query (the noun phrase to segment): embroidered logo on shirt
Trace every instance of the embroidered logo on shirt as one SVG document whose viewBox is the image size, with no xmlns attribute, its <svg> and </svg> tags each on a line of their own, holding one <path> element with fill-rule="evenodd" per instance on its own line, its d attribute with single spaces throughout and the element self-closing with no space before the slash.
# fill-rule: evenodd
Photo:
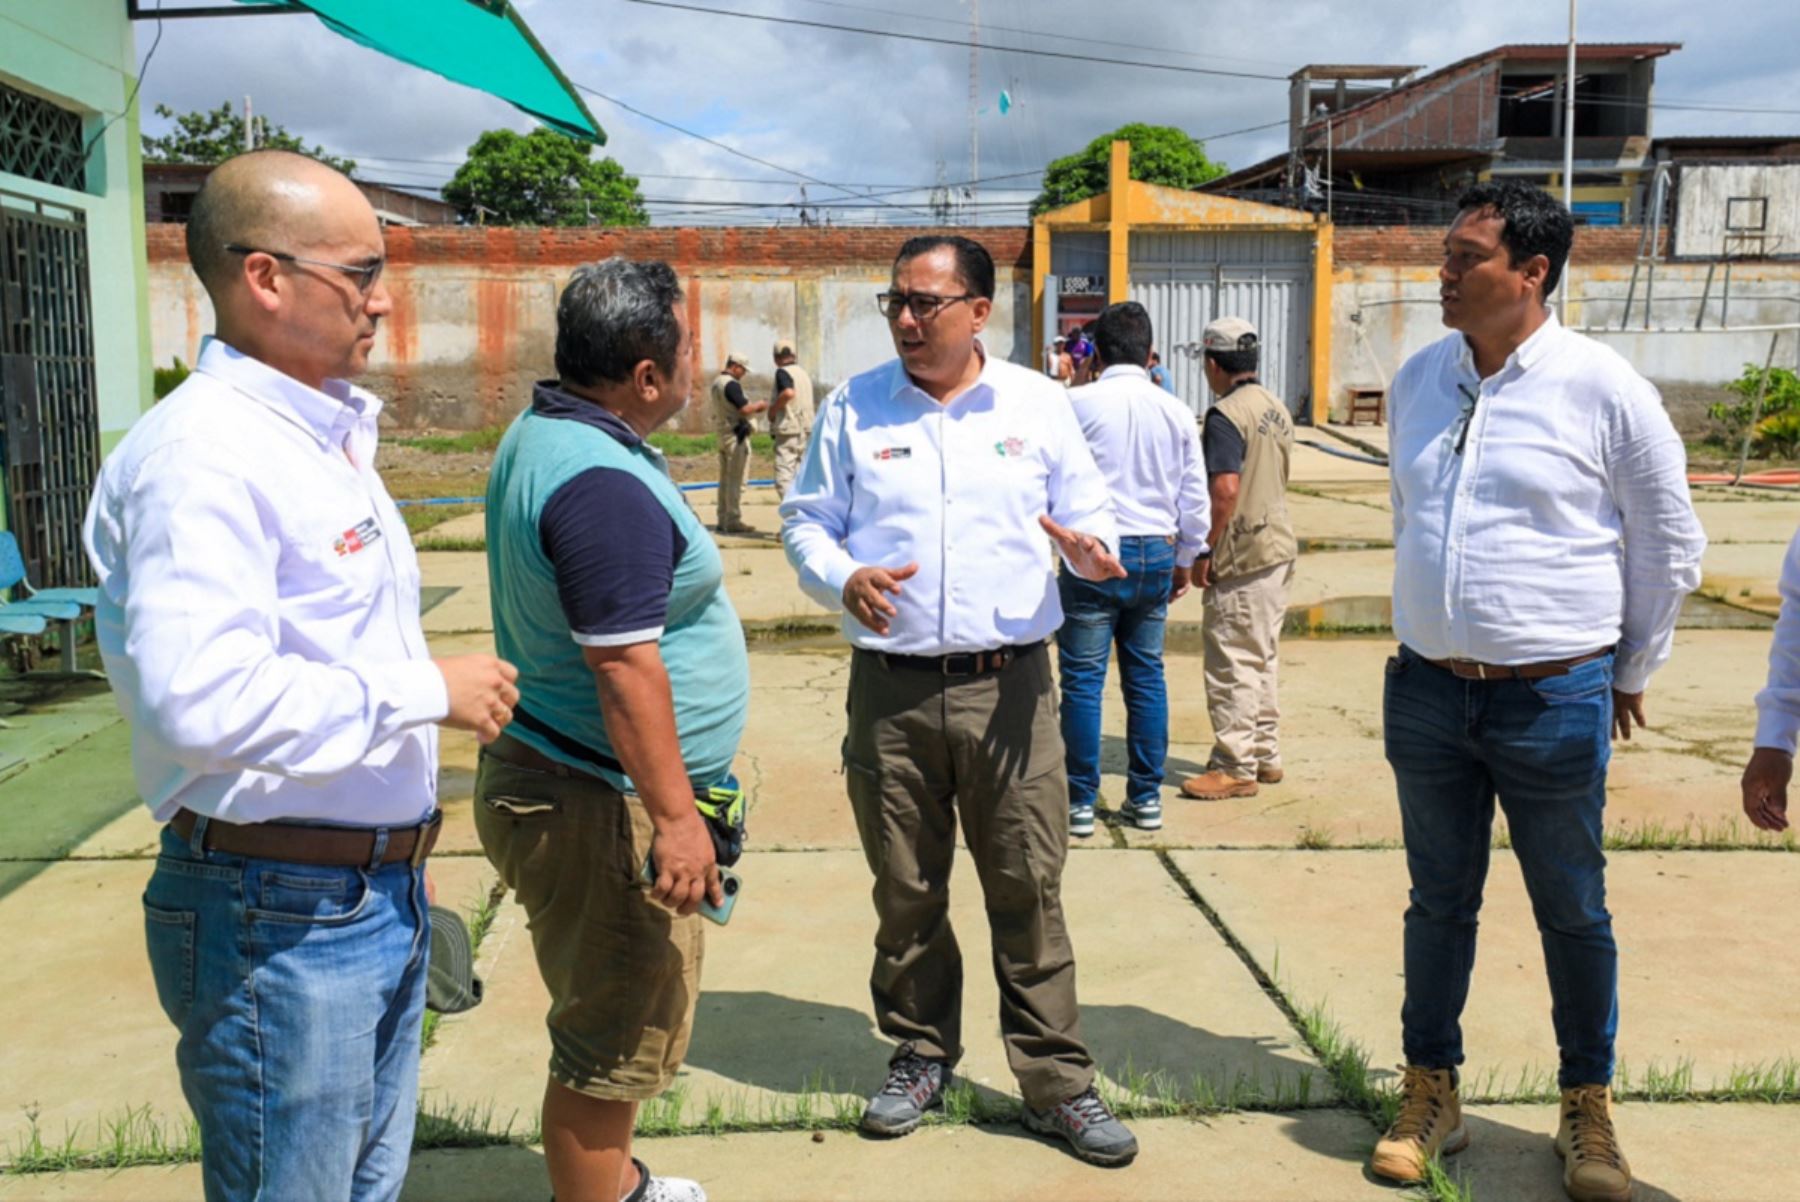
<svg viewBox="0 0 1800 1202">
<path fill-rule="evenodd" d="M 912 453 L 911 447 L 889 447 L 879 450 L 874 457 L 877 461 L 900 460 L 910 459 Z"/>
<path fill-rule="evenodd" d="M 994 444 L 996 452 L 1000 457 L 1015 458 L 1022 456 L 1026 451 L 1028 444 L 1027 440 L 1014 437 L 1009 437 Z"/>
<path fill-rule="evenodd" d="M 381 531 L 375 519 L 370 517 L 357 524 L 354 528 L 345 531 L 334 542 L 334 550 L 340 558 L 363 550 L 368 546 L 382 537 Z"/>
</svg>

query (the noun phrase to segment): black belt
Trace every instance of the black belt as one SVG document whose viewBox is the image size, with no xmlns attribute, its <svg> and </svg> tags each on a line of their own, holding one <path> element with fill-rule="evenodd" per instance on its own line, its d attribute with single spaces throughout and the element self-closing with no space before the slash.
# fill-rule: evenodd
<svg viewBox="0 0 1800 1202">
<path fill-rule="evenodd" d="M 876 651 L 870 653 L 880 660 L 884 668 L 891 670 L 903 669 L 929 672 L 947 677 L 973 677 L 1003 670 L 1018 659 L 1042 650 L 1046 642 L 1040 640 L 1033 643 L 981 651 L 952 653 L 940 656 L 903 655 Z"/>
</svg>

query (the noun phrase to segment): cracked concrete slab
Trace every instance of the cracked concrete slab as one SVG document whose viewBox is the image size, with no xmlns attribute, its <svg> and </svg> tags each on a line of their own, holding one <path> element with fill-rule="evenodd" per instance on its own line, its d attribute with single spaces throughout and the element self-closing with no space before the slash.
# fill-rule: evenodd
<svg viewBox="0 0 1800 1202">
<path fill-rule="evenodd" d="M 906 1197 L 923 1202 L 1079 1200 L 1086 1202 L 1327 1202 L 1392 1202 L 1393 1191 L 1364 1180 L 1358 1167 L 1374 1138 L 1362 1117 L 1342 1110 L 1309 1110 L 1298 1114 L 1231 1114 L 1202 1120 L 1158 1119 L 1133 1124 L 1143 1151 L 1131 1166 L 1115 1170 L 1093 1168 L 1013 1126 L 929 1128 L 900 1141 L 871 1141 L 846 1132 L 777 1132 L 639 1139 L 633 1149 L 655 1172 L 697 1179 L 716 1202 L 837 1202 L 847 1198 L 889 1199 L 904 1180 Z M 414 1202 L 540 1202 L 549 1188 L 541 1148 L 509 1146 L 424 1152 L 414 1156 L 403 1198 Z M 0 1178 L 0 1199 L 51 1202 L 184 1202 L 200 1194 L 198 1166 Z"/>
<path fill-rule="evenodd" d="M 1778 614 L 1780 605 L 1779 580 L 1785 553 L 1785 544 L 1765 543 L 1713 543 L 1708 546 L 1703 561 L 1703 579 L 1701 591 L 1717 596 L 1734 605 L 1768 614 Z"/>
<path fill-rule="evenodd" d="M 72 1134 L 78 1147 L 91 1147 L 102 1141 L 101 1124 L 139 1106 L 164 1123 L 184 1122 L 188 1114 L 175 1066 L 176 1033 L 158 1003 L 144 946 L 141 894 L 154 866 L 146 861 L 55 863 L 0 903 L 0 950 L 8 963 L 25 967 L 0 994 L 0 1079 L 8 1084 L 7 1106 L 0 1114 L 0 1151 L 10 1152 L 28 1132 L 32 1109 L 45 1142 L 59 1143 Z M 485 862 L 448 860 L 431 864 L 441 903 L 465 911 L 491 872 Z"/>
<path fill-rule="evenodd" d="M 1615 1107 L 1615 1126 L 1635 1179 L 1634 1202 L 1789 1202 L 1800 1194 L 1800 1177 L 1792 1163 L 1793 1134 L 1800 1119 L 1792 1105 L 1735 1104 L 1624 1104 Z M 1449 1172 L 1470 1185 L 1480 1202 L 1535 1202 L 1562 1197 L 1562 1166 L 1552 1147 L 1558 1119 L 1553 1105 L 1475 1106 L 1464 1111 L 1472 1142 L 1468 1150 L 1448 1162 Z"/>
<path fill-rule="evenodd" d="M 1800 970 L 1784 926 L 1759 920 L 1767 898 L 1791 896 L 1800 874 L 1800 856 L 1766 852 L 1634 853 L 1611 855 L 1607 887 L 1621 958 L 1619 1058 L 1636 1080 L 1653 1064 L 1669 1069 L 1691 1062 L 1694 1088 L 1706 1089 L 1738 1067 L 1797 1055 L 1800 1039 L 1790 1024 L 1769 1022 L 1800 990 Z M 1320 1003 L 1367 1050 L 1379 1077 L 1401 1061 L 1402 923 L 1408 888 L 1403 852 L 1177 852 L 1173 860 L 1259 963 L 1273 970 L 1288 997 L 1301 1009 Z M 1467 1060 L 1462 1076 L 1472 1096 L 1491 1096 L 1556 1069 L 1557 1060 L 1541 946 L 1516 862 L 1509 852 L 1493 853 L 1471 995 L 1463 1020 Z"/>
<path fill-rule="evenodd" d="M 859 1099 L 880 1084 L 892 1046 L 873 1027 L 867 982 L 873 926 L 868 871 L 860 852 L 748 854 L 740 867 L 746 887 L 730 927 L 708 929 L 703 986 L 688 1063 L 679 1080 L 687 1122 L 703 1120 L 713 1106 L 728 1120 L 766 1121 L 782 1117 L 814 1090 L 838 1091 Z M 1080 970 L 1084 1033 L 1104 1074 L 1122 1086 L 1136 1074 L 1157 1077 L 1169 1096 L 1194 1098 L 1197 1077 L 1223 1097 L 1235 1082 L 1290 1105 L 1328 1101 L 1330 1086 L 1281 1013 L 1151 854 L 1097 851 L 1072 858 L 1064 878 L 1064 899 Z M 540 1104 L 549 1045 L 541 1023 L 547 1004 L 520 907 L 508 902 L 482 950 L 481 970 L 489 985 L 483 1006 L 446 1023 L 424 1070 L 423 1091 L 434 1106 L 475 1105 L 528 1124 Z M 986 924 L 972 867 L 961 857 L 951 884 L 952 914 L 965 955 L 965 1057 L 958 1074 L 983 1091 L 1017 1098 L 997 1025 L 998 993 L 988 966 Z"/>
</svg>

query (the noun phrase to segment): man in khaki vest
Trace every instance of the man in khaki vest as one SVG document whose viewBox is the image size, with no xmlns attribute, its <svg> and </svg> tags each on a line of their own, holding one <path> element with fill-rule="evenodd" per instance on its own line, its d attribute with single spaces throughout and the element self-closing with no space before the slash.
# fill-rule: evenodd
<svg viewBox="0 0 1800 1202">
<path fill-rule="evenodd" d="M 1253 325 L 1241 318 L 1226 316 L 1206 326 L 1202 339 L 1206 379 L 1217 400 L 1205 419 L 1203 441 L 1212 510 L 1211 557 L 1195 561 L 1192 584 L 1205 590 L 1204 669 L 1208 708 L 1216 739 L 1206 772 L 1182 782 L 1184 796 L 1206 800 L 1255 796 L 1260 784 L 1277 784 L 1283 777 L 1278 744 L 1277 648 L 1298 549 L 1285 501 L 1294 431 L 1287 406 L 1258 382 L 1259 340 Z"/>
<path fill-rule="evenodd" d="M 784 498 L 804 456 L 814 417 L 814 391 L 809 375 L 798 366 L 794 342 L 784 339 L 775 343 L 773 354 L 776 367 L 773 396 L 769 408 L 769 424 L 774 443 L 775 473 L 778 493 Z"/>
<path fill-rule="evenodd" d="M 741 533 L 753 530 L 741 520 L 741 500 L 750 458 L 751 417 L 768 409 L 767 402 L 750 403 L 740 384 L 749 367 L 749 357 L 733 351 L 711 386 L 711 412 L 719 449 L 719 480 L 716 530 L 722 533 Z"/>
</svg>

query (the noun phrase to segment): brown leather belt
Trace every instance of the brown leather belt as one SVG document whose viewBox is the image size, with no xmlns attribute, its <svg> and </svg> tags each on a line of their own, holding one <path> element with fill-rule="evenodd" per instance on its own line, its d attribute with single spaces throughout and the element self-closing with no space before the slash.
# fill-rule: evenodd
<svg viewBox="0 0 1800 1202">
<path fill-rule="evenodd" d="M 1427 663 L 1450 672 L 1461 679 L 1486 681 L 1503 680 L 1533 680 L 1567 675 L 1573 668 L 1611 654 L 1614 648 L 1608 647 L 1573 658 L 1518 665 L 1493 665 L 1470 660 L 1448 659 L 1443 660 L 1427 659 Z"/>
<path fill-rule="evenodd" d="M 947 677 L 973 677 L 1003 670 L 1016 660 L 1043 649 L 1046 644 L 1041 640 L 1034 643 L 975 652 L 953 653 L 940 656 L 922 656 L 872 652 L 888 670 L 907 669 L 931 672 Z"/>
<path fill-rule="evenodd" d="M 408 862 L 416 866 L 422 864 L 435 845 L 442 827 L 442 811 L 436 809 L 428 820 L 414 827 L 351 829 L 276 822 L 236 824 L 213 819 L 206 826 L 204 842 L 206 849 L 245 857 L 319 866 L 366 867 L 373 861 L 378 833 L 385 831 L 388 839 L 379 859 L 380 865 Z M 169 822 L 170 829 L 183 838 L 190 838 L 198 816 L 183 808 Z"/>
</svg>

